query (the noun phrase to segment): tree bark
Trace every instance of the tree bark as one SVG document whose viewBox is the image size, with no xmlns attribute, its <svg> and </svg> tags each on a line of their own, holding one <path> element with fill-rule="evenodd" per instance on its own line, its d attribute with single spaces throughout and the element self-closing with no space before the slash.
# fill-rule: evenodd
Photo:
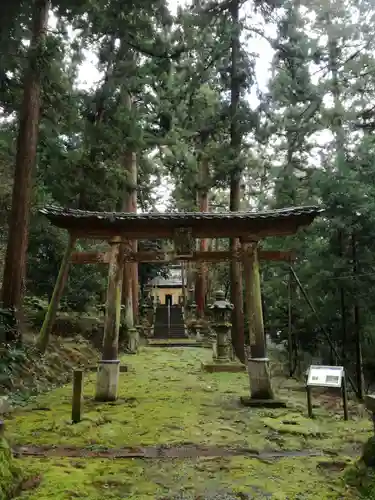
<svg viewBox="0 0 375 500">
<path fill-rule="evenodd" d="M 125 263 L 123 271 L 122 290 L 122 303 L 125 308 L 125 321 L 128 328 L 134 327 L 139 318 L 139 280 L 138 263 Z M 128 148 L 124 156 L 123 161 L 124 172 L 126 177 L 123 199 L 121 210 L 125 212 L 133 213 L 137 213 L 137 158 L 136 153 L 133 149 Z M 123 91 L 123 102 L 130 115 L 132 107 L 132 99 L 125 85 Z M 129 242 L 130 249 L 134 252 L 137 252 L 138 243 L 135 239 Z"/>
<path fill-rule="evenodd" d="M 42 43 L 46 36 L 50 0 L 34 0 L 32 37 L 28 54 L 29 66 L 25 76 L 23 98 L 20 115 L 12 199 L 12 205 L 9 223 L 9 231 L 3 278 L 2 297 L 3 307 L 11 311 L 13 316 L 13 324 L 17 324 L 15 320 L 18 312 L 21 308 L 24 289 L 28 241 L 33 168 L 35 164 L 39 128 L 41 97 L 41 84 L 40 63 L 37 59 L 41 56 Z M 18 326 L 10 335 L 9 341 L 20 340 L 21 334 Z"/>
<path fill-rule="evenodd" d="M 201 319 L 204 315 L 207 285 L 207 264 L 202 261 L 197 264 L 197 269 L 195 289 L 195 293 L 197 308 L 197 316 Z M 208 183 L 209 171 L 208 159 L 203 157 L 200 163 L 198 199 L 197 200 L 198 208 L 200 212 L 208 212 L 209 210 Z M 208 238 L 202 238 L 199 242 L 199 247 L 200 251 L 207 251 L 208 247 Z"/>
<path fill-rule="evenodd" d="M 133 327 L 137 317 L 138 307 L 138 263 L 125 263 L 123 272 L 122 293 L 122 302 L 125 307 L 125 320 L 128 327 Z M 137 172 L 136 155 L 133 151 L 129 150 L 124 157 L 124 167 L 127 177 L 127 184 L 124 195 L 122 210 L 126 212 L 136 212 L 136 192 Z M 129 246 L 132 251 L 137 251 L 137 241 L 129 241 Z"/>
<path fill-rule="evenodd" d="M 239 160 L 240 151 L 242 140 L 238 120 L 238 108 L 240 97 L 240 81 L 238 77 L 238 64 L 240 49 L 239 0 L 233 0 L 230 8 L 232 20 L 231 63 L 231 91 L 230 114 L 231 119 L 230 130 L 230 143 L 235 163 Z M 232 341 L 235 353 L 241 362 L 245 363 L 245 343 L 244 330 L 243 301 L 241 267 L 240 263 L 231 260 L 231 300 L 234 306 L 232 318 Z M 240 192 L 241 170 L 239 165 L 235 165 L 235 167 L 231 173 L 230 186 L 230 211 L 238 211 L 240 208 Z M 232 239 L 230 242 L 231 251 L 236 251 L 239 246 L 239 239 Z"/>
<path fill-rule="evenodd" d="M 346 365 L 347 355 L 347 343 L 348 339 L 347 330 L 347 309 L 345 289 L 340 282 L 339 288 L 340 294 L 341 321 L 342 335 L 341 339 L 342 345 L 342 355 L 343 364 Z M 344 259 L 345 249 L 345 239 L 343 230 L 339 230 L 338 235 L 339 255 L 340 259 Z"/>
<path fill-rule="evenodd" d="M 362 333 L 360 317 L 360 309 L 357 296 L 358 295 L 357 290 L 355 290 L 354 305 L 353 303 L 354 327 L 355 348 L 356 358 L 356 371 L 357 391 L 357 395 L 360 400 L 363 400 L 364 396 L 364 379 L 363 368 L 362 345 Z M 356 239 L 356 235 L 353 230 L 351 241 L 352 245 L 353 275 L 356 276 L 358 272 L 357 244 Z M 358 280 L 355 280 L 356 285 Z"/>
<path fill-rule="evenodd" d="M 130 267 L 132 282 L 132 298 L 133 316 L 133 320 L 134 324 L 137 324 L 139 319 L 139 276 L 138 263 L 131 263 Z M 136 153 L 132 153 L 131 169 L 130 173 L 131 191 L 129 194 L 129 210 L 133 213 L 137 213 L 137 158 Z M 138 241 L 134 239 L 131 244 L 133 252 L 137 252 L 138 248 Z"/>
<path fill-rule="evenodd" d="M 187 262 L 186 265 L 186 273 L 187 287 L 186 285 L 187 290 L 188 300 L 189 303 L 193 301 L 194 299 L 194 294 L 190 292 L 193 288 L 194 284 L 194 276 L 193 263 L 191 262 Z"/>
<path fill-rule="evenodd" d="M 342 169 L 346 160 L 345 135 L 345 131 L 343 125 L 343 115 L 344 111 L 341 99 L 341 93 L 338 70 L 339 68 L 339 56 L 337 40 L 330 36 L 328 41 L 329 57 L 329 67 L 331 74 L 332 81 L 331 82 L 331 88 L 334 104 L 334 114 L 332 122 L 332 130 L 335 138 L 336 160 L 338 170 Z M 331 22 L 329 17 L 328 20 L 327 32 L 330 33 Z"/>
</svg>

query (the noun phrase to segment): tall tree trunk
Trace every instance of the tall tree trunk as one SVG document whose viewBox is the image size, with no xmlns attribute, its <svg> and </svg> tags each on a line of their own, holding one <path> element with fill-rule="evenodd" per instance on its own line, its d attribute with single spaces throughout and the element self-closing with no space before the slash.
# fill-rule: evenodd
<svg viewBox="0 0 375 500">
<path fill-rule="evenodd" d="M 358 290 L 355 290 L 354 301 L 353 316 L 354 314 L 354 334 L 355 342 L 356 364 L 357 397 L 362 401 L 364 397 L 364 380 L 363 369 L 362 346 L 362 333 L 360 317 L 360 310 L 358 300 Z M 356 276 L 358 271 L 357 245 L 355 232 L 353 231 L 351 240 L 352 246 L 353 271 L 353 275 Z M 358 283 L 357 279 L 355 279 L 355 283 Z"/>
<path fill-rule="evenodd" d="M 132 285 L 135 277 L 134 267 L 134 263 L 125 263 L 123 272 L 122 293 L 122 302 L 125 308 L 125 320 L 128 327 L 133 327 L 135 319 L 134 312 L 135 308 L 133 304 L 135 286 Z M 132 182 L 136 176 L 136 155 L 133 151 L 129 150 L 124 157 L 124 168 L 127 174 L 127 186 L 126 186 L 123 200 L 122 211 L 133 213 L 134 211 L 134 199 L 132 186 Z M 135 251 L 137 242 L 129 241 L 129 246 L 132 251 Z"/>
<path fill-rule="evenodd" d="M 334 103 L 334 114 L 332 124 L 332 129 L 335 139 L 336 159 L 337 167 L 340 171 L 344 166 L 346 157 L 345 138 L 345 131 L 343 125 L 343 112 L 344 112 L 341 100 L 341 93 L 338 70 L 339 66 L 339 59 L 338 61 L 339 54 L 337 40 L 330 38 L 328 43 L 329 53 L 329 67 L 331 74 L 331 87 Z M 327 32 L 330 33 L 330 19 L 328 19 L 328 27 Z"/>
<path fill-rule="evenodd" d="M 205 304 L 207 285 L 207 264 L 202 261 L 197 264 L 197 271 L 196 278 L 195 293 L 197 308 L 197 316 L 201 318 L 204 316 Z M 207 158 L 203 157 L 200 163 L 199 182 L 199 186 L 197 198 L 197 204 L 200 212 L 209 212 L 208 180 L 209 176 L 209 167 Z M 199 247 L 200 251 L 207 251 L 208 247 L 208 239 L 202 238 L 199 243 Z"/>
<path fill-rule="evenodd" d="M 339 288 L 340 294 L 341 318 L 342 336 L 341 340 L 342 344 L 342 359 L 345 366 L 347 357 L 347 343 L 348 339 L 347 330 L 347 309 L 345 289 L 340 282 Z M 345 241 L 344 234 L 343 230 L 339 230 L 338 234 L 339 254 L 340 258 L 344 260 L 345 248 Z"/>
<path fill-rule="evenodd" d="M 186 263 L 183 261 L 180 262 L 181 268 L 181 277 L 182 289 L 183 301 L 183 305 L 186 312 L 187 300 L 187 292 L 186 287 L 187 283 L 186 278 L 186 268 L 185 270 Z"/>
<path fill-rule="evenodd" d="M 20 115 L 12 199 L 12 205 L 9 223 L 9 234 L 4 269 L 2 295 L 3 307 L 12 311 L 12 321 L 13 326 L 8 336 L 8 341 L 20 340 L 21 333 L 16 322 L 16 316 L 21 307 L 26 273 L 26 264 L 28 240 L 33 168 L 35 164 L 39 128 L 41 97 L 41 85 L 40 62 L 35 59 L 41 56 L 42 43 L 45 39 L 50 5 L 50 0 L 34 0 L 32 36 L 29 52 L 29 66 L 25 76 L 23 100 Z"/>
<path fill-rule="evenodd" d="M 133 315 L 134 323 L 138 325 L 139 319 L 139 263 L 131 263 L 132 277 L 132 297 Z M 132 169 L 132 185 L 133 187 L 131 195 L 131 206 L 132 212 L 137 213 L 137 157 L 136 153 L 133 154 Z M 138 241 L 133 239 L 132 244 L 133 252 L 137 252 L 138 248 Z"/>
<path fill-rule="evenodd" d="M 193 288 L 194 282 L 194 272 L 192 262 L 188 261 L 187 263 L 186 261 L 186 278 L 187 282 L 186 286 L 187 290 L 188 300 L 189 303 L 194 300 L 194 295 L 190 292 Z"/>
<path fill-rule="evenodd" d="M 213 269 L 210 267 L 206 265 L 206 304 L 208 300 L 208 297 L 212 296 L 212 291 L 213 293 L 212 287 Z M 208 251 L 213 251 L 214 240 L 213 239 L 209 239 L 207 245 Z"/>
<path fill-rule="evenodd" d="M 124 266 L 122 286 L 122 302 L 125 307 L 125 320 L 128 327 L 133 327 L 138 320 L 139 302 L 138 298 L 139 294 L 138 263 L 126 263 Z M 124 157 L 123 165 L 126 176 L 126 182 L 122 206 L 121 210 L 126 212 L 133 213 L 137 213 L 137 157 L 135 151 L 129 148 Z M 132 101 L 130 93 L 124 87 L 123 92 L 124 103 L 130 115 L 132 107 Z M 137 251 L 138 245 L 137 240 L 128 242 L 133 252 Z"/>
<path fill-rule="evenodd" d="M 131 161 L 128 162 L 129 173 L 128 177 L 129 181 L 127 196 L 128 200 L 126 212 L 137 213 L 137 156 L 135 152 L 132 151 L 128 154 L 131 155 Z M 134 324 L 138 323 L 139 295 L 139 280 L 138 263 L 130 263 L 129 267 L 131 278 L 132 305 L 133 311 L 133 320 Z M 137 253 L 138 245 L 138 241 L 134 239 L 131 243 L 132 251 Z"/>
<path fill-rule="evenodd" d="M 332 35 L 332 23 L 329 14 L 327 20 L 328 45 L 329 67 L 331 75 L 331 91 L 333 96 L 334 106 L 334 113 L 331 125 L 334 137 L 336 160 L 336 167 L 339 172 L 344 172 L 346 167 L 346 135 L 343 123 L 343 117 L 344 109 L 342 103 L 342 99 L 339 75 L 339 50 L 337 40 Z M 356 343 L 357 380 L 358 396 L 363 398 L 363 385 L 362 356 L 360 338 L 360 331 L 359 310 L 357 301 L 354 302 L 354 320 Z M 347 358 L 346 349 L 347 345 L 347 311 L 346 296 L 344 288 L 341 283 L 339 287 L 341 310 L 342 336 L 342 344 L 343 364 Z M 345 257 L 345 238 L 343 230 L 339 230 L 339 248 L 338 252 L 341 259 Z M 356 245 L 354 233 L 353 234 L 352 242 L 353 272 L 357 273 L 356 250 Z"/>
<path fill-rule="evenodd" d="M 235 163 L 239 158 L 242 139 L 239 128 L 238 113 L 237 114 L 240 97 L 240 81 L 238 73 L 238 65 L 240 49 L 239 3 L 239 0 L 233 0 L 230 7 L 232 22 L 231 63 L 231 94 L 230 113 L 231 117 L 230 132 L 230 142 Z M 234 306 L 232 318 L 232 341 L 235 353 L 241 362 L 245 362 L 245 348 L 243 306 L 243 299 L 241 267 L 240 263 L 236 261 L 231 261 L 231 300 Z M 238 211 L 240 208 L 240 192 L 241 170 L 239 165 L 235 165 L 235 167 L 231 174 L 230 185 L 230 211 Z M 231 239 L 230 246 L 232 251 L 236 251 L 239 246 L 239 239 Z"/>
<path fill-rule="evenodd" d="M 279 178 L 277 179 L 275 193 L 275 204 L 276 208 L 284 208 L 290 206 L 295 206 L 297 201 L 297 190 L 295 174 L 295 154 L 300 146 L 296 140 L 294 132 L 288 129 L 286 134 L 287 144 L 287 154 L 286 163 Z"/>
</svg>

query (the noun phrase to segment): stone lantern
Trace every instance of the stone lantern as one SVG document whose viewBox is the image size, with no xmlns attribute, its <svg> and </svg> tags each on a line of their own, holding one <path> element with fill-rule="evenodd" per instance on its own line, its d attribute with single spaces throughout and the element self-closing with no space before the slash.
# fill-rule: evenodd
<svg viewBox="0 0 375 500">
<path fill-rule="evenodd" d="M 212 314 L 213 312 L 211 308 L 212 303 L 208 303 L 205 308 L 205 320 L 202 326 L 202 330 L 201 331 L 203 343 L 203 347 L 208 348 L 214 349 L 214 354 L 216 351 L 216 332 L 213 330 L 212 325 L 213 321 L 212 320 L 213 316 Z"/>
<path fill-rule="evenodd" d="M 196 315 L 197 305 L 195 302 L 191 302 L 188 306 L 189 314 L 189 318 L 187 323 L 188 327 L 188 331 L 190 336 L 196 337 L 197 333 L 196 328 L 197 322 Z"/>
<path fill-rule="evenodd" d="M 225 299 L 225 293 L 220 290 L 215 293 L 215 302 L 210 306 L 213 322 L 213 328 L 216 334 L 216 356 L 215 363 L 226 363 L 230 362 L 229 341 L 229 334 L 231 326 L 231 315 L 234 308 L 233 304 L 232 304 Z"/>
<path fill-rule="evenodd" d="M 126 350 L 128 354 L 136 354 L 138 353 L 139 343 L 139 329 L 135 327 L 132 327 L 128 329 L 127 333 L 128 337 L 127 348 Z"/>
<path fill-rule="evenodd" d="M 190 303 L 188 307 L 189 311 L 190 318 L 193 320 L 196 320 L 196 317 L 197 305 L 194 300 L 193 302 Z"/>
<path fill-rule="evenodd" d="M 153 297 L 150 293 L 150 291 L 148 288 L 143 304 L 144 315 L 147 322 L 149 333 L 148 331 L 148 336 L 151 331 L 154 320 L 154 304 Z"/>
</svg>

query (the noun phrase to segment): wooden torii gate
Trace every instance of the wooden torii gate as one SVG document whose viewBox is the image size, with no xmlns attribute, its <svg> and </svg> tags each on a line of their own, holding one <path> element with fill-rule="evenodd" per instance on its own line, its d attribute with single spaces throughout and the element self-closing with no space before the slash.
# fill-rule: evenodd
<svg viewBox="0 0 375 500">
<path fill-rule="evenodd" d="M 180 259 L 178 259 L 174 251 L 167 252 L 159 251 L 141 251 L 133 252 L 131 244 L 129 248 L 125 254 L 124 263 L 147 263 L 170 264 L 176 262 L 208 262 L 212 263 L 235 260 L 239 261 L 243 261 L 243 252 L 240 250 L 235 252 L 227 251 L 196 251 L 190 256 L 185 256 Z M 111 254 L 109 251 L 81 251 L 79 252 L 72 252 L 70 260 L 70 264 L 110 264 Z M 295 253 L 291 251 L 269 251 L 259 249 L 259 260 L 270 261 L 283 261 L 291 263 L 295 260 Z"/>
<path fill-rule="evenodd" d="M 151 251 L 142 251 L 134 252 L 130 251 L 125 253 L 125 262 L 150 263 L 171 263 L 177 261 L 190 261 L 220 262 L 228 260 L 237 260 L 242 261 L 244 253 L 240 250 L 236 252 L 226 251 L 196 251 L 190 256 L 177 257 L 175 252 Z M 83 252 L 72 252 L 70 260 L 71 264 L 109 264 L 111 256 L 110 252 Z M 290 262 L 295 259 L 295 254 L 291 251 L 275 251 L 259 250 L 259 260 L 270 261 L 285 261 Z"/>
<path fill-rule="evenodd" d="M 61 266 L 49 307 L 40 334 L 40 346 L 45 346 L 54 321 L 68 273 L 70 262 L 101 262 L 109 264 L 109 270 L 102 357 L 98 367 L 96 399 L 104 401 L 116 400 L 119 374 L 118 345 L 121 301 L 121 284 L 124 262 L 162 262 L 168 259 L 179 260 L 202 260 L 214 262 L 231 259 L 239 259 L 243 264 L 246 292 L 246 306 L 248 317 L 250 340 L 250 356 L 248 363 L 252 401 L 266 403 L 274 401 L 265 342 L 259 270 L 259 260 L 289 260 L 293 256 L 288 252 L 269 252 L 258 249 L 261 239 L 272 236 L 285 236 L 295 234 L 299 228 L 308 226 L 324 210 L 316 206 L 289 208 L 262 212 L 190 213 L 142 213 L 92 212 L 49 206 L 40 211 L 57 227 L 67 230 L 69 234 L 69 242 Z M 241 248 L 235 252 L 195 252 L 195 238 L 240 238 Z M 162 239 L 174 240 L 174 252 L 167 254 L 163 252 L 133 252 L 129 240 Z M 112 246 L 109 252 L 73 254 L 76 241 L 81 238 L 95 240 L 106 240 Z"/>
</svg>

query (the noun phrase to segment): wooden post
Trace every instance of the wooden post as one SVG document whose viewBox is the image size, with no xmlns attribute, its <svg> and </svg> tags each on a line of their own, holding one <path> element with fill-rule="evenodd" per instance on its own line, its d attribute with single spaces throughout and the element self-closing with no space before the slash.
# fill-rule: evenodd
<svg viewBox="0 0 375 500">
<path fill-rule="evenodd" d="M 294 373 L 293 356 L 293 333 L 292 310 L 292 277 L 289 271 L 288 286 L 288 350 L 289 372 L 289 376 L 292 377 Z"/>
<path fill-rule="evenodd" d="M 81 421 L 82 404 L 83 388 L 83 370 L 74 370 L 73 375 L 73 384 L 72 407 L 72 423 L 77 423 Z"/>
<path fill-rule="evenodd" d="M 185 263 L 184 261 L 180 261 L 181 269 L 181 278 L 182 286 L 183 300 L 183 304 L 185 315 L 185 317 L 186 319 L 187 302 L 186 278 L 185 267 Z"/>
<path fill-rule="evenodd" d="M 344 416 L 344 420 L 347 421 L 349 417 L 348 416 L 348 404 L 347 387 L 345 373 L 344 374 L 342 380 L 342 392 L 343 406 Z"/>
<path fill-rule="evenodd" d="M 44 353 L 48 345 L 50 335 L 56 318 L 57 312 L 66 282 L 70 264 L 70 258 L 75 245 L 76 240 L 75 235 L 69 234 L 69 240 L 61 263 L 60 268 L 53 292 L 46 314 L 43 324 L 41 328 L 37 342 L 37 348 Z"/>
<path fill-rule="evenodd" d="M 122 245 L 118 242 L 112 243 L 111 256 L 111 260 L 109 268 L 106 305 L 106 310 L 104 322 L 104 332 L 102 358 L 104 360 L 116 360 L 118 357 L 118 339 L 121 315 L 121 293 L 123 262 L 123 253 L 121 250 Z"/>
<path fill-rule="evenodd" d="M 250 342 L 250 358 L 248 361 L 248 367 L 251 389 L 251 398 L 255 400 L 273 400 L 273 394 L 269 370 L 269 361 L 266 354 L 266 349 L 263 319 L 258 253 L 257 242 L 243 242 L 244 254 L 243 260 L 244 274 L 246 289 L 246 305 L 248 321 Z"/>
<path fill-rule="evenodd" d="M 117 394 L 119 374 L 118 345 L 121 314 L 121 300 L 124 254 L 124 250 L 119 238 L 112 242 L 111 257 L 109 268 L 106 309 L 104 324 L 104 331 L 102 359 L 99 363 L 95 399 L 102 401 L 112 401 L 117 399 Z"/>
<path fill-rule="evenodd" d="M 307 384 L 306 386 L 307 405 L 308 413 L 308 417 L 313 419 L 312 397 L 311 399 L 311 389 Z"/>
<path fill-rule="evenodd" d="M 1 439 L 4 435 L 5 427 L 4 421 L 2 420 L 0 420 L 0 437 Z"/>
</svg>

